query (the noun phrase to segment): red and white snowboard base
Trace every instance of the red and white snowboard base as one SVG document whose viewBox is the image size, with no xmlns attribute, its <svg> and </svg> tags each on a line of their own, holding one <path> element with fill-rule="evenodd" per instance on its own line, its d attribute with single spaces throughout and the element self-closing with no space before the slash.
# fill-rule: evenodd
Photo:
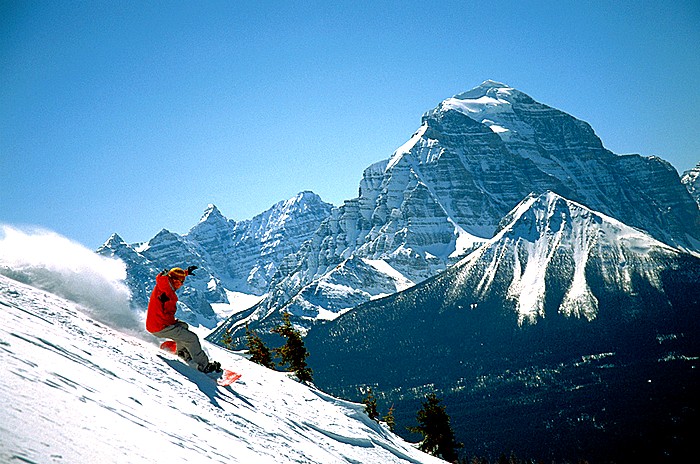
<svg viewBox="0 0 700 464">
<path fill-rule="evenodd" d="M 224 368 L 221 377 L 217 379 L 217 384 L 220 386 L 227 386 L 233 384 L 237 380 L 241 378 L 241 374 L 225 369 Z"/>
<path fill-rule="evenodd" d="M 236 373 L 236 372 L 224 369 L 222 373 L 220 378 L 216 379 L 218 385 L 223 386 L 227 386 L 232 384 L 237 380 L 241 378 L 241 374 Z M 173 354 L 177 354 L 176 347 L 176 342 L 172 340 L 167 340 L 161 344 L 160 347 L 163 350 Z"/>
</svg>

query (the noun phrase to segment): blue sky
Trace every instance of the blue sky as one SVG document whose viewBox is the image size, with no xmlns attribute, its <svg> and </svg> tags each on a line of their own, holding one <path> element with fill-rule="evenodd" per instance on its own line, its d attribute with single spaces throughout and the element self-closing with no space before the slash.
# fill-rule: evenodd
<svg viewBox="0 0 700 464">
<path fill-rule="evenodd" d="M 303 190 L 312 190 L 334 205 L 356 196 L 364 167 L 390 156 L 419 127 L 421 115 L 444 99 L 491 79 L 509 84 L 542 102 L 589 122 L 610 151 L 661 156 L 682 172 L 700 162 L 700 4 L 696 1 L 661 2 L 643 1 L 545 2 L 413 1 L 358 1 L 52 2 L 0 0 L 0 223 L 48 228 L 95 249 L 116 231 L 128 242 L 146 241 L 163 228 L 184 234 L 197 222 L 208 203 L 215 203 L 227 218 L 246 220 Z"/>
</svg>

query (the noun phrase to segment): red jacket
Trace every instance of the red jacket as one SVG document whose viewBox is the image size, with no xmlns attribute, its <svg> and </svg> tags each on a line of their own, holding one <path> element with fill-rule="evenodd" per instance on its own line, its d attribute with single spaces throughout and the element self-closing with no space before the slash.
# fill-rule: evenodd
<svg viewBox="0 0 700 464">
<path fill-rule="evenodd" d="M 161 273 L 156 278 L 156 284 L 152 292 L 147 310 L 146 325 L 146 329 L 151 333 L 159 332 L 165 328 L 176 323 L 175 314 L 177 309 L 176 305 L 178 298 L 170 283 L 168 276 Z"/>
</svg>

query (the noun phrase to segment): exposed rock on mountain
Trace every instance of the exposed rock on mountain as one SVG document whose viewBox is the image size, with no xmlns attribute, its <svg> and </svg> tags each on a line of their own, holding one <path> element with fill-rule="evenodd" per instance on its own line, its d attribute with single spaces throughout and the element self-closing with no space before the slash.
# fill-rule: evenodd
<svg viewBox="0 0 700 464">
<path fill-rule="evenodd" d="M 273 207 L 250 220 L 238 222 L 225 218 L 213 204 L 208 206 L 199 223 L 185 236 L 163 230 L 145 244 L 127 245 L 116 233 L 97 251 L 101 254 L 120 257 L 127 265 L 128 283 L 132 291 L 134 307 L 146 308 L 156 274 L 165 268 L 188 265 L 196 265 L 200 267 L 181 292 L 178 317 L 190 323 L 213 328 L 221 321 L 222 315 L 213 310 L 212 304 L 229 304 L 232 291 L 262 295 L 268 287 L 270 280 L 286 256 L 296 251 L 312 234 L 328 216 L 332 205 L 324 202 L 313 192 L 303 192 L 290 199 L 277 203 Z"/>
<path fill-rule="evenodd" d="M 686 187 L 689 192 L 693 197 L 700 208 L 700 163 L 694 168 L 684 173 L 681 179 L 681 181 Z"/>
<path fill-rule="evenodd" d="M 633 226 L 672 246 L 700 250 L 700 211 L 681 183 L 675 168 L 659 158 L 634 155 L 618 156 L 608 150 L 587 123 L 538 102 L 519 90 L 488 80 L 476 88 L 446 100 L 423 116 L 421 128 L 389 158 L 365 169 L 358 196 L 335 209 L 304 247 L 287 261 L 273 280 L 269 296 L 254 310 L 236 315 L 213 338 L 219 337 L 226 330 L 239 340 L 246 322 L 264 327 L 276 325 L 280 310 L 291 312 L 299 326 L 308 327 L 317 319 L 331 319 L 357 304 L 398 290 L 394 276 L 400 275 L 400 282 L 420 282 L 443 271 L 493 235 L 502 217 L 531 192 L 551 191 Z M 355 268 L 346 283 L 338 280 L 337 268 L 348 259 L 382 261 L 386 265 Z M 365 287 L 357 288 L 355 282 L 366 282 Z"/>
</svg>

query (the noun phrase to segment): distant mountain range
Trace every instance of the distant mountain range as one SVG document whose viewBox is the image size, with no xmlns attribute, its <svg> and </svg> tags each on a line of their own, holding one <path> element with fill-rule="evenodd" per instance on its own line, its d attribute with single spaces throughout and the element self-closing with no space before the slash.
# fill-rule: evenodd
<svg viewBox="0 0 700 464">
<path fill-rule="evenodd" d="M 182 319 L 212 328 L 234 313 L 211 339 L 218 340 L 225 329 L 239 343 L 246 323 L 265 331 L 278 323 L 281 311 L 291 312 L 297 325 L 305 330 L 320 320 L 332 320 L 357 305 L 404 290 L 447 269 L 493 236 L 501 219 L 529 194 L 550 191 L 643 230 L 668 245 L 695 252 L 700 251 L 700 210 L 691 193 L 697 197 L 697 168 L 684 174 L 683 184 L 674 168 L 658 157 L 618 156 L 607 150 L 588 124 L 565 113 L 537 102 L 522 92 L 491 80 L 444 101 L 423 116 L 420 128 L 390 158 L 366 168 L 360 183 L 359 196 L 335 208 L 309 191 L 280 202 L 251 220 L 236 222 L 226 218 L 212 204 L 188 234 L 180 235 L 164 230 L 146 243 L 127 244 L 115 233 L 97 252 L 121 257 L 126 263 L 135 306 L 145 307 L 154 277 L 162 268 L 188 263 L 202 268 L 182 295 Z M 243 312 L 237 297 L 242 294 L 264 297 L 254 308 Z"/>
<path fill-rule="evenodd" d="M 237 222 L 225 218 L 213 204 L 208 206 L 199 223 L 192 228 L 188 234 L 180 235 L 164 229 L 146 243 L 127 244 L 115 233 L 96 251 L 103 255 L 120 257 L 127 265 L 127 283 L 132 291 L 134 307 L 145 309 L 158 271 L 177 266 L 196 265 L 200 268 L 181 291 L 178 317 L 192 324 L 213 328 L 232 312 L 237 294 L 260 295 L 265 293 L 272 278 L 284 264 L 285 256 L 298 250 L 328 216 L 333 206 L 322 201 L 319 196 L 311 192 L 303 192 L 288 200 L 280 202 L 250 220 Z"/>
<path fill-rule="evenodd" d="M 365 169 L 358 196 L 333 209 L 330 216 L 295 255 L 289 256 L 284 270 L 274 277 L 267 297 L 251 310 L 235 314 L 211 338 L 218 341 L 225 331 L 240 343 L 246 322 L 264 332 L 279 323 L 280 311 L 292 313 L 300 327 L 309 328 L 318 320 L 331 320 L 361 303 L 392 294 L 442 272 L 490 238 L 505 215 L 529 194 L 550 191 L 642 230 L 666 244 L 690 251 L 700 251 L 700 210 L 682 183 L 674 167 L 659 158 L 634 155 L 618 156 L 607 150 L 588 124 L 558 110 L 539 103 L 519 90 L 488 80 L 476 88 L 446 100 L 423 116 L 421 126 L 405 144 L 390 157 Z"/>
</svg>

